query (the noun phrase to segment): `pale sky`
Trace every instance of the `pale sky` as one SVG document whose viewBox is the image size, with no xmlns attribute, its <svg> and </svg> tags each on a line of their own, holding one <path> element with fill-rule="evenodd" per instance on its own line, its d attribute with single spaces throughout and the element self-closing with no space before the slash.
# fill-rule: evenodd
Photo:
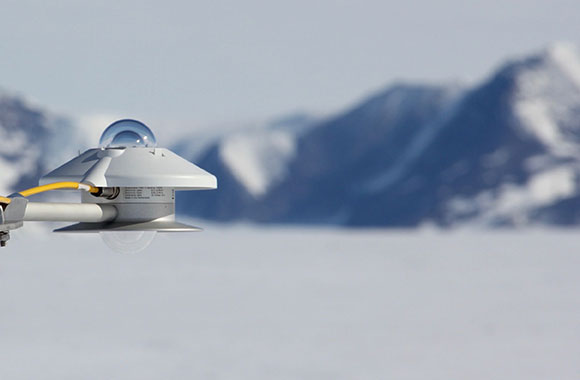
<svg viewBox="0 0 580 380">
<path fill-rule="evenodd" d="M 51 110 L 74 116 L 103 115 L 127 116 L 193 128 L 224 123 L 241 123 L 275 117 L 299 110 L 327 113 L 337 111 L 397 80 L 443 82 L 455 79 L 471 82 L 480 80 L 505 59 L 540 49 L 553 41 L 580 42 L 580 0 L 515 0 L 473 2 L 464 0 L 368 1 L 295 0 L 286 2 L 249 0 L 241 1 L 80 1 L 76 0 L 54 1 L 0 0 L 0 87 L 19 93 Z"/>
</svg>

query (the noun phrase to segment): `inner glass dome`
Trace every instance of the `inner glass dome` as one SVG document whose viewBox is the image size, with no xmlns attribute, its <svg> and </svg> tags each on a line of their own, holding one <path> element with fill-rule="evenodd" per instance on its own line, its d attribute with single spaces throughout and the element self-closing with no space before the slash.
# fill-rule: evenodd
<svg viewBox="0 0 580 380">
<path fill-rule="evenodd" d="M 146 125 L 139 121 L 131 119 L 123 119 L 113 123 L 105 129 L 100 139 L 99 146 L 101 148 L 140 147 L 157 147 L 157 142 L 153 133 Z"/>
</svg>

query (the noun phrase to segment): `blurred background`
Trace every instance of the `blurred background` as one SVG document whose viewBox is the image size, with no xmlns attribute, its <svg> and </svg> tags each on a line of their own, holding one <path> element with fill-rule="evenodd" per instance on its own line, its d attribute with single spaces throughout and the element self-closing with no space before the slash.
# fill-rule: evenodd
<svg viewBox="0 0 580 380">
<path fill-rule="evenodd" d="M 3 170 L 0 189 L 4 194 L 36 183 L 37 177 L 83 148 L 95 146 L 103 129 L 118 118 L 133 117 L 151 126 L 160 142 L 220 177 L 220 191 L 203 194 L 183 194 L 179 202 L 181 214 L 222 221 L 409 227 L 431 224 L 446 226 L 473 223 L 491 225 L 553 224 L 570 225 L 578 223 L 578 148 L 580 140 L 580 59 L 575 44 L 580 28 L 575 16 L 580 6 L 573 1 L 511 1 L 468 6 L 457 0 L 434 3 L 324 1 L 281 4 L 269 2 L 100 2 L 94 5 L 65 0 L 56 4 L 13 0 L 5 3 L 0 44 L 2 81 L 0 166 Z"/>
<path fill-rule="evenodd" d="M 87 378 L 89 366 L 95 378 L 365 378 L 486 378 L 492 377 L 573 379 L 579 372 L 580 311 L 576 227 L 580 222 L 580 2 L 568 0 L 489 1 L 478 5 L 457 0 L 427 1 L 199 1 L 102 1 L 98 2 L 3 0 L 0 41 L 0 195 L 36 185 L 39 177 L 84 149 L 97 146 L 101 132 L 120 117 L 140 119 L 154 131 L 159 142 L 219 177 L 217 192 L 182 192 L 176 202 L 180 216 L 211 227 L 206 234 L 159 238 L 142 256 L 115 256 L 92 238 L 45 236 L 46 228 L 32 225 L 13 233 L 13 241 L 0 259 L 0 351 L 11 360 L 0 365 L 1 378 Z M 34 359 L 39 371 L 23 364 Z"/>
</svg>

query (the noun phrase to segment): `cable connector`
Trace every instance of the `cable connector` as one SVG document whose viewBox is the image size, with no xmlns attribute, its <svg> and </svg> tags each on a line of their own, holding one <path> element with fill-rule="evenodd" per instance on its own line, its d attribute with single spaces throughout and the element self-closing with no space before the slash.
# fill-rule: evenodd
<svg viewBox="0 0 580 380">
<path fill-rule="evenodd" d="M 105 198 L 109 200 L 113 200 L 113 199 L 117 198 L 120 193 L 120 188 L 118 187 L 99 187 L 97 192 L 90 191 L 91 195 L 95 196 L 96 197 Z"/>
</svg>

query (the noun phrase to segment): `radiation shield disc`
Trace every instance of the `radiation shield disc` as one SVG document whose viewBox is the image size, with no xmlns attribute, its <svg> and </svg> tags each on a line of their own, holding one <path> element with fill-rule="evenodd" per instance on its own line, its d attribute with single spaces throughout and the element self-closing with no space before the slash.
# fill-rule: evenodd
<svg viewBox="0 0 580 380">
<path fill-rule="evenodd" d="M 63 233 L 98 233 L 106 245 L 112 250 L 118 253 L 136 253 L 141 251 L 149 246 L 158 232 L 198 232 L 203 230 L 202 228 L 188 225 L 174 221 L 164 221 L 158 220 L 154 221 L 137 223 L 117 223 L 113 222 L 97 223 L 79 223 L 54 230 L 54 232 Z"/>
<path fill-rule="evenodd" d="M 93 233 L 115 231 L 146 231 L 169 232 L 196 232 L 203 231 L 203 229 L 199 227 L 187 225 L 176 221 L 151 221 L 147 222 L 142 222 L 134 223 L 124 222 L 126 223 L 116 222 L 90 223 L 79 223 L 71 225 L 54 230 L 54 232 L 63 233 Z"/>
</svg>

